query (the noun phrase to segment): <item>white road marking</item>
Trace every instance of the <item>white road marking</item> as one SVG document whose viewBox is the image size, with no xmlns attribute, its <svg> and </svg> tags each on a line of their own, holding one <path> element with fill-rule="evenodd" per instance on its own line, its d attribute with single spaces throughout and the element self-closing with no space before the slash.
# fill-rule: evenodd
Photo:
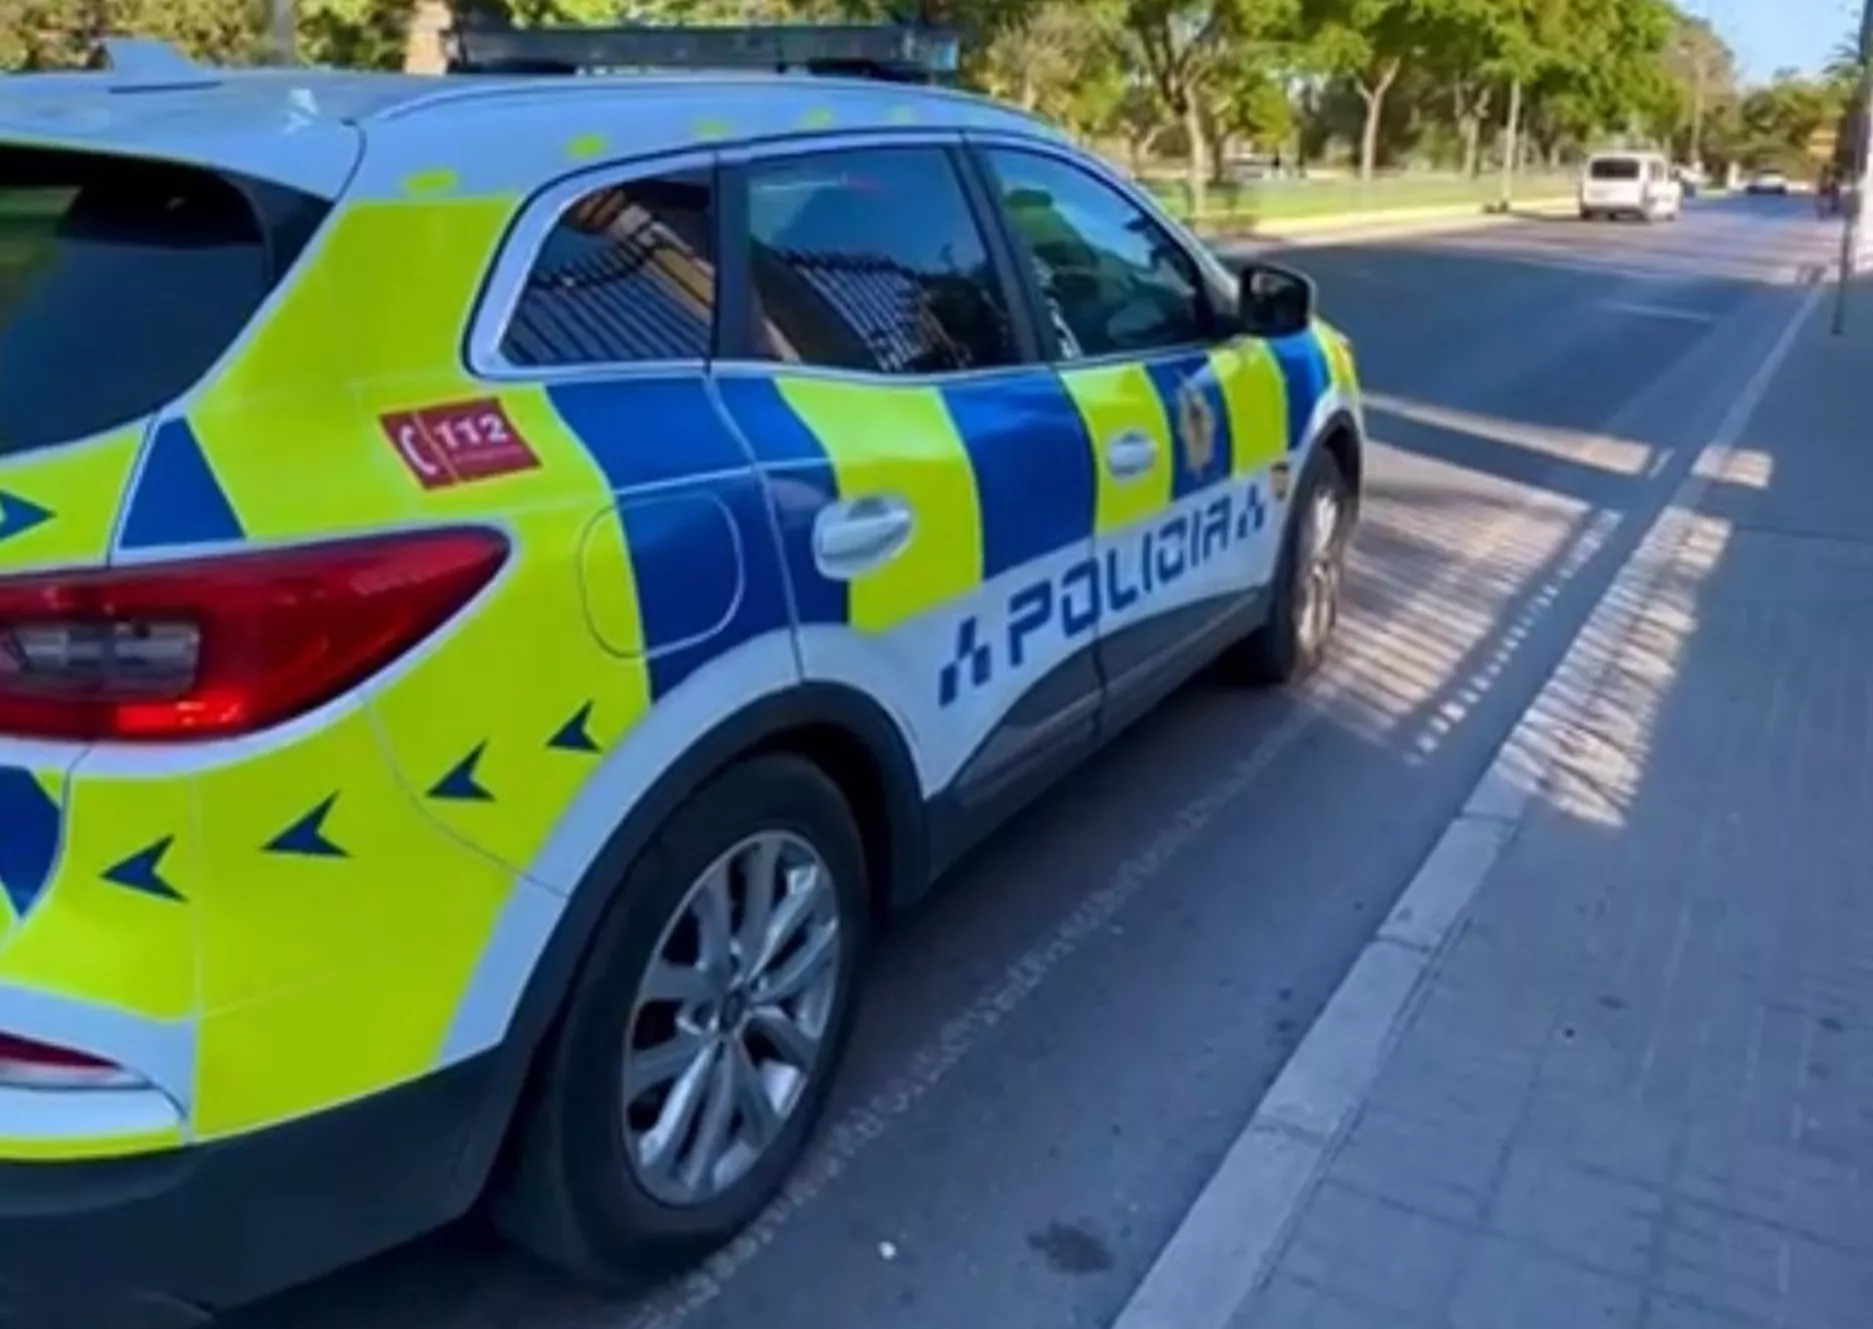
<svg viewBox="0 0 1873 1329">
<path fill-rule="evenodd" d="M 1600 307 L 1611 311 L 1638 316 L 1703 324 L 1719 322 L 1719 316 L 1709 312 L 1646 302 L 1611 300 L 1602 302 Z"/>
</svg>

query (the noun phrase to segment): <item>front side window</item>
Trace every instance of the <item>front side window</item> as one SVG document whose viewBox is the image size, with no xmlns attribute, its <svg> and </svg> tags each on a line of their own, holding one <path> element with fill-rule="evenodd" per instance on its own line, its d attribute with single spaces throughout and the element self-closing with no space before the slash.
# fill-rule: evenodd
<svg viewBox="0 0 1873 1329">
<path fill-rule="evenodd" d="M 517 366 L 540 368 L 705 358 L 710 352 L 716 294 L 712 173 L 698 170 L 606 185 L 580 197 L 565 210 L 547 235 L 520 292 L 500 347 L 505 360 Z"/>
<path fill-rule="evenodd" d="M 1203 285 L 1191 257 L 1141 208 L 1092 175 L 1054 157 L 1016 150 L 994 150 L 988 154 L 1011 226 L 1026 251 L 1066 359 L 1149 352 L 1207 341 L 1211 323 Z"/>
<path fill-rule="evenodd" d="M 754 163 L 748 170 L 750 277 L 756 306 L 753 333 L 757 354 L 781 362 L 887 374 L 940 374 L 992 368 L 1014 362 L 1015 351 L 1008 306 L 979 227 L 949 154 L 934 146 L 826 152 Z"/>
</svg>

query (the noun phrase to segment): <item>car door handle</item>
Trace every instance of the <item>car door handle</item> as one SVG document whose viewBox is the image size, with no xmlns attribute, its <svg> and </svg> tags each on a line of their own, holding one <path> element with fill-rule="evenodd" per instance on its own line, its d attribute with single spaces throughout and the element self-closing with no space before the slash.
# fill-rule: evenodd
<svg viewBox="0 0 1873 1329">
<path fill-rule="evenodd" d="M 815 520 L 813 538 L 816 564 L 823 575 L 835 579 L 848 578 L 881 565 L 899 553 L 908 542 L 914 528 L 914 513 L 902 499 L 890 496 L 869 496 L 852 501 L 836 503 L 821 510 Z"/>
<path fill-rule="evenodd" d="M 1108 468 L 1115 477 L 1130 478 L 1144 474 L 1151 470 L 1157 461 L 1159 449 L 1157 442 L 1141 431 L 1128 431 L 1109 440 L 1106 445 L 1106 459 Z"/>
</svg>

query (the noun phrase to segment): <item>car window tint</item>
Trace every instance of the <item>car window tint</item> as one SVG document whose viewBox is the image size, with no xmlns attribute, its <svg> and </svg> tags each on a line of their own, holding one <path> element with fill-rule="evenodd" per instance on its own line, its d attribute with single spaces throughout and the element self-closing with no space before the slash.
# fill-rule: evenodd
<svg viewBox="0 0 1873 1329">
<path fill-rule="evenodd" d="M 524 284 L 502 343 L 503 356 L 514 365 L 545 367 L 702 358 L 710 353 L 717 276 L 713 252 L 713 184 L 708 171 L 664 176 L 609 185 L 582 196 L 565 210 L 545 239 Z"/>
<path fill-rule="evenodd" d="M 989 154 L 1012 228 L 1023 244 L 1066 358 L 1141 353 L 1205 341 L 1211 324 L 1200 278 L 1188 254 L 1142 209 L 1093 175 L 1053 157 L 1012 150 L 996 150 Z"/>
<path fill-rule="evenodd" d="M 1600 180 L 1634 180 L 1640 177 L 1640 164 L 1633 158 L 1602 158 L 1590 162 L 1588 172 L 1590 178 Z"/>
<path fill-rule="evenodd" d="M 759 355 L 772 360 L 888 374 L 929 374 L 973 370 L 1008 364 L 1015 358 L 1009 307 L 950 156 L 937 148 L 881 148 L 807 155 L 756 163 L 749 171 L 750 276 L 755 300 L 754 344 Z"/>
<path fill-rule="evenodd" d="M 330 208 L 321 200 L 255 180 L 236 181 L 210 171 L 133 158 L 27 148 L 0 149 L 0 456 L 78 439 L 135 421 L 168 404 L 196 383 L 238 337 Z"/>
</svg>

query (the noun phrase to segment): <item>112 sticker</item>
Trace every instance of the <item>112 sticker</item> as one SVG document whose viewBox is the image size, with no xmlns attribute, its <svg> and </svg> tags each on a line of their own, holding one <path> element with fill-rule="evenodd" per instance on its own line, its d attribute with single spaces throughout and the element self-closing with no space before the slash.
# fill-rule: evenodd
<svg viewBox="0 0 1873 1329">
<path fill-rule="evenodd" d="M 384 415 L 379 422 L 407 468 L 425 489 L 435 489 L 538 468 L 539 459 L 496 398 L 486 398 Z"/>
</svg>

